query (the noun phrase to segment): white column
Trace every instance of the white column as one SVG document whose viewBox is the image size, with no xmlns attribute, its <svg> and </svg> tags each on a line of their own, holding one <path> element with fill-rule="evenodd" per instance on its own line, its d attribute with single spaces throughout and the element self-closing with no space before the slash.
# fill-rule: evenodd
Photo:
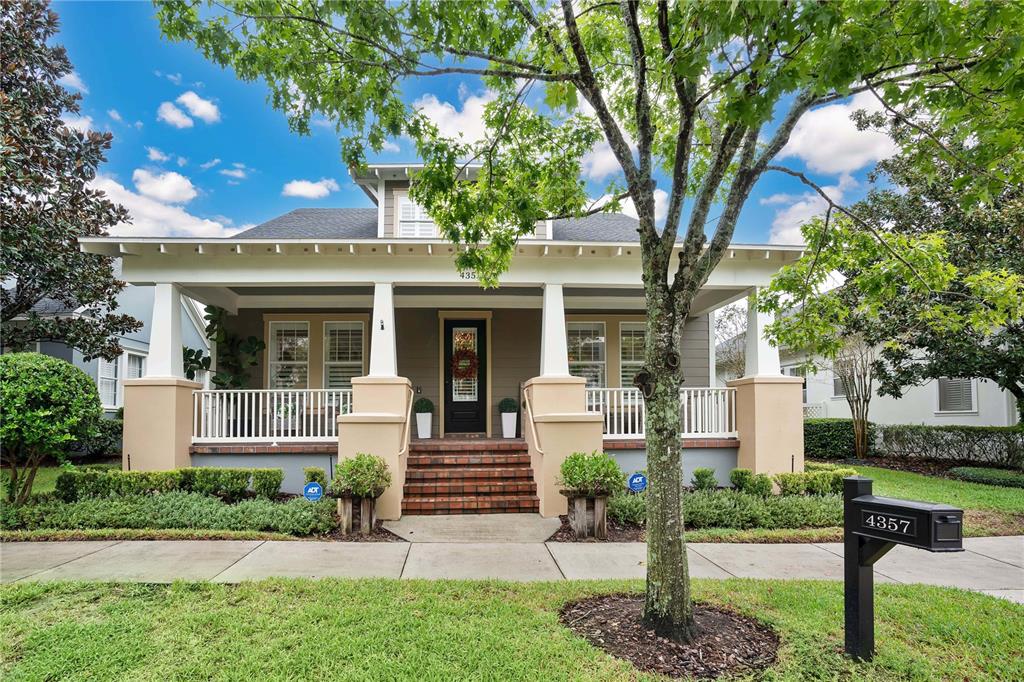
<svg viewBox="0 0 1024 682">
<path fill-rule="evenodd" d="M 167 377 L 184 378 L 183 368 L 181 330 L 181 298 L 179 286 L 171 283 L 157 283 L 154 288 L 154 297 L 150 330 L 149 354 L 146 363 L 146 377 Z"/>
<path fill-rule="evenodd" d="M 755 307 L 753 294 L 747 299 L 747 329 L 745 335 L 745 376 L 772 376 L 781 374 L 780 361 L 778 349 L 770 343 L 764 335 L 764 328 L 774 320 L 771 314 L 759 311 Z"/>
<path fill-rule="evenodd" d="M 373 314 L 370 322 L 372 331 L 371 338 L 371 348 L 369 368 L 369 376 L 385 376 L 392 377 L 397 376 L 396 344 L 393 297 L 393 284 L 389 282 L 376 282 L 374 286 L 374 293 Z"/>
<path fill-rule="evenodd" d="M 543 291 L 541 361 L 540 372 L 541 376 L 569 376 L 565 313 L 564 309 L 563 288 L 562 284 L 545 284 Z"/>
</svg>

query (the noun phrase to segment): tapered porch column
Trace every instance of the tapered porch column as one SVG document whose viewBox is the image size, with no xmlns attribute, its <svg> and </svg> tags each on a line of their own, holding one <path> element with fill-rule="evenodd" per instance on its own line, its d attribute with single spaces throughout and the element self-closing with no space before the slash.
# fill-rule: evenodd
<svg viewBox="0 0 1024 682">
<path fill-rule="evenodd" d="M 563 286 L 559 284 L 546 284 L 543 290 L 542 333 L 541 346 L 541 376 L 554 376 L 565 377 L 569 376 L 566 327 L 563 293 Z"/>
<path fill-rule="evenodd" d="M 124 417 L 122 467 L 127 470 L 166 470 L 191 466 L 189 447 L 191 443 L 193 419 L 193 390 L 201 388 L 201 384 L 184 379 L 181 334 L 181 296 L 179 287 L 172 283 L 157 283 L 154 287 L 154 296 L 146 374 L 143 378 L 124 380 Z"/>
<path fill-rule="evenodd" d="M 765 327 L 772 322 L 772 315 L 756 310 L 752 295 L 748 300 L 748 324 L 746 334 L 745 376 L 726 383 L 736 389 L 736 422 L 739 442 L 737 466 L 759 473 L 778 473 L 803 470 L 803 434 L 802 379 L 781 374 L 778 348 L 770 343 L 764 333 Z"/>
<path fill-rule="evenodd" d="M 411 428 L 409 411 L 412 399 L 411 381 L 397 375 L 397 366 L 393 286 L 392 282 L 377 282 L 374 286 L 374 300 L 371 321 L 371 347 L 368 376 L 352 378 L 353 412 L 338 418 L 339 462 L 363 452 L 384 458 L 391 472 L 393 482 L 377 502 L 377 514 L 380 519 L 393 520 L 400 518 L 406 466 L 406 457 Z"/>
</svg>

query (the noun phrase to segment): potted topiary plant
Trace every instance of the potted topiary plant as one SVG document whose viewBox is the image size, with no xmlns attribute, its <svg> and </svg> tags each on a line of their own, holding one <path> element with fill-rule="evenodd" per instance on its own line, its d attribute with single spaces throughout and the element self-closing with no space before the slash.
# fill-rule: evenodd
<svg viewBox="0 0 1024 682">
<path fill-rule="evenodd" d="M 354 501 L 359 500 L 360 520 L 360 534 L 369 535 L 376 523 L 375 502 L 391 484 L 391 473 L 383 458 L 359 452 L 355 457 L 343 460 L 339 465 L 330 487 L 330 494 L 338 500 L 339 514 L 343 533 L 348 534 L 352 528 L 353 511 Z"/>
<path fill-rule="evenodd" d="M 432 425 L 432 414 L 434 407 L 432 401 L 425 397 L 420 397 L 414 403 L 413 408 L 416 415 L 417 433 L 417 437 L 423 439 L 428 439 L 431 437 Z"/>
<path fill-rule="evenodd" d="M 499 404 L 499 412 L 501 413 L 502 425 L 502 433 L 504 438 L 515 438 L 517 429 L 518 404 L 516 400 L 512 398 L 503 398 Z"/>
<path fill-rule="evenodd" d="M 592 535 L 598 539 L 607 539 L 607 505 L 608 497 L 625 490 L 625 476 L 614 459 L 606 453 L 595 452 L 591 454 L 576 452 L 565 459 L 560 466 L 560 482 L 565 488 L 560 492 L 569 499 L 568 510 L 570 523 L 577 537 L 587 537 Z"/>
</svg>

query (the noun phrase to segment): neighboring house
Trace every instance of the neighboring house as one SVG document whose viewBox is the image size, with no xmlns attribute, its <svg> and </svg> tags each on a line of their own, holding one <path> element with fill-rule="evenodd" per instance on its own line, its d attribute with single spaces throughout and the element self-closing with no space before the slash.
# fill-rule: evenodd
<svg viewBox="0 0 1024 682">
<path fill-rule="evenodd" d="M 1014 396 L 988 379 L 942 378 L 906 388 L 901 399 L 875 394 L 869 406 L 869 421 L 882 424 L 905 424 L 991 426 L 1010 426 L 1017 423 L 1018 415 Z M 804 413 L 807 418 L 829 417 L 850 418 L 851 414 L 842 383 L 824 363 L 816 363 L 821 367 L 816 373 L 806 374 L 803 366 L 807 360 L 807 354 L 783 348 L 780 354 L 783 374 L 805 378 L 803 393 Z M 735 349 L 735 344 L 744 344 L 743 334 L 722 342 L 717 347 L 718 355 L 728 357 Z M 735 377 L 719 362 L 717 373 L 719 383 Z"/>
<path fill-rule="evenodd" d="M 387 459 L 396 480 L 380 503 L 382 519 L 406 513 L 539 510 L 543 514 L 564 513 L 565 501 L 557 492 L 558 463 L 573 451 L 605 450 L 614 453 L 627 472 L 645 466 L 644 403 L 632 380 L 642 363 L 645 333 L 641 262 L 636 220 L 621 213 L 539 223 L 535 234 L 520 239 L 499 289 L 482 290 L 472 273 L 459 273 L 452 262 L 456 247 L 440 237 L 431 219 L 407 196 L 414 165 L 373 165 L 353 178 L 373 203 L 371 208 L 298 209 L 229 238 L 83 238 L 85 251 L 124 256 L 124 279 L 156 284 L 158 310 L 174 310 L 183 296 L 228 310 L 229 330 L 267 343 L 244 390 L 204 390 L 182 379 L 178 334 L 169 317 L 156 315 L 146 380 L 126 385 L 125 464 L 152 469 L 194 465 L 283 467 L 286 491 L 301 490 L 303 466 L 322 466 L 331 476 L 336 458 L 369 451 Z M 727 387 L 714 388 L 714 338 L 708 323 L 711 310 L 745 297 L 800 254 L 800 247 L 735 244 L 698 294 L 682 335 L 679 355 L 686 383 L 680 397 L 687 481 L 694 466 L 715 466 L 723 483 L 736 465 L 765 472 L 803 466 L 799 382 L 782 377 L 774 349 L 759 344 L 751 358 L 758 376 Z M 411 402 L 421 396 L 435 403 L 431 440 L 412 439 Z M 518 438 L 500 441 L 499 401 L 509 396 L 520 402 Z"/>
<path fill-rule="evenodd" d="M 86 360 L 81 352 L 62 343 L 45 341 L 37 342 L 32 350 L 68 361 L 83 370 L 96 382 L 98 391 L 105 412 L 109 417 L 124 405 L 123 381 L 145 376 L 147 360 L 149 354 L 154 298 L 154 287 L 128 285 L 117 297 L 119 305 L 118 312 L 130 315 L 144 324 L 140 329 L 130 334 L 118 337 L 124 352 L 116 361 L 108 361 L 101 358 Z M 188 347 L 209 352 L 209 344 L 206 338 L 202 310 L 196 302 L 183 296 L 180 302 L 180 331 L 182 343 Z M 33 307 L 33 312 L 41 316 L 67 316 L 81 314 L 79 310 L 71 309 L 56 300 L 44 299 Z"/>
</svg>

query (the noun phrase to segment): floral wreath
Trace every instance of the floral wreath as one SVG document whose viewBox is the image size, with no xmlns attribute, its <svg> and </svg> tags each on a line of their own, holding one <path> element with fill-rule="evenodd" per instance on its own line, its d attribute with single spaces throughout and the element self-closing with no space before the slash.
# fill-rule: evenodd
<svg viewBox="0 0 1024 682">
<path fill-rule="evenodd" d="M 454 352 L 451 359 L 451 371 L 453 379 L 463 380 L 476 378 L 479 366 L 479 360 L 477 355 L 473 350 L 467 349 L 461 349 Z"/>
</svg>

